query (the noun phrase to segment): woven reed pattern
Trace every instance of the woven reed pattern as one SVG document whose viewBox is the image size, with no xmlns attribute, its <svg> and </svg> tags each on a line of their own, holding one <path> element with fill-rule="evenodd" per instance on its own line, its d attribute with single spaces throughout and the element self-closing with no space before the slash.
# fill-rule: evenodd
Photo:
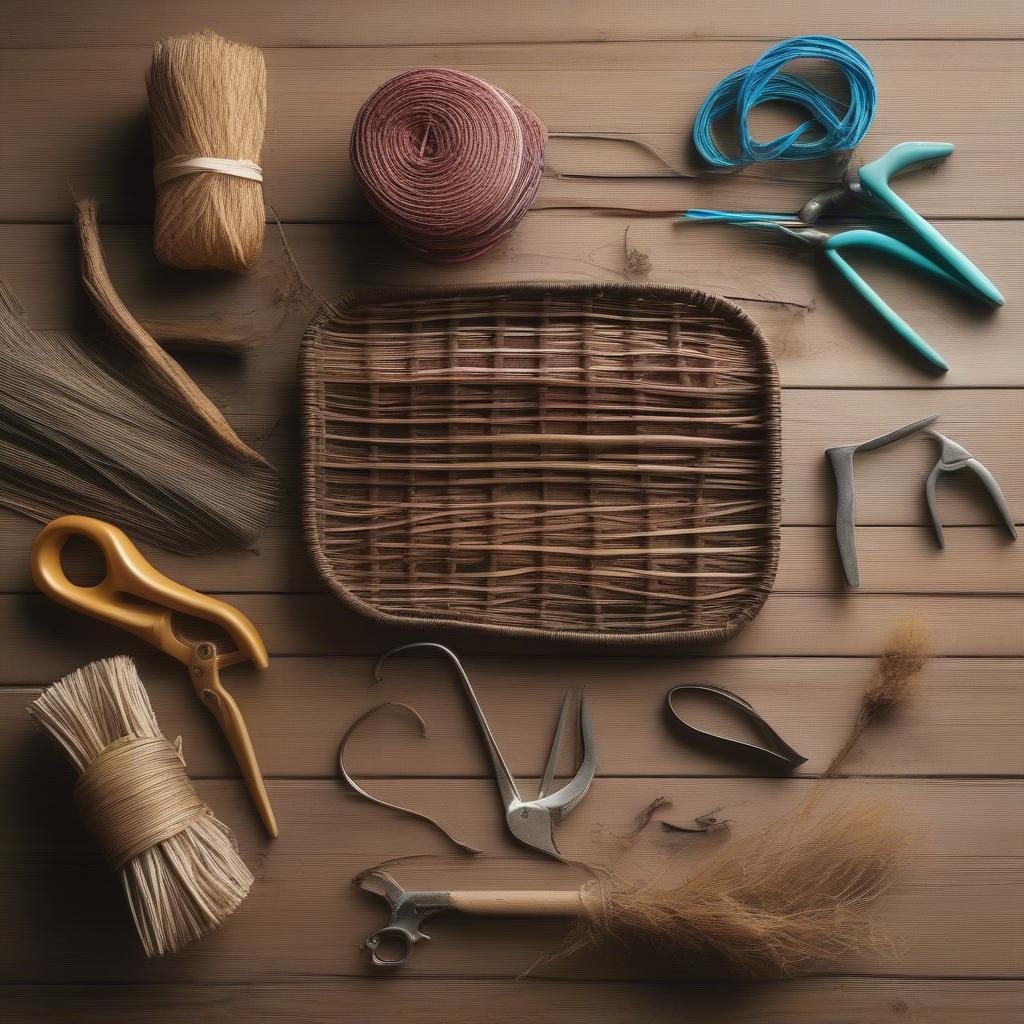
<svg viewBox="0 0 1024 1024">
<path fill-rule="evenodd" d="M 609 642 L 708 641 L 729 637 L 754 617 L 771 589 L 778 553 L 780 489 L 778 383 L 773 361 L 757 326 L 730 302 L 696 291 L 645 286 L 518 285 L 453 291 L 367 293 L 321 311 L 307 332 L 303 367 L 307 431 L 306 526 L 313 554 L 328 584 L 346 602 L 378 620 Z"/>
</svg>

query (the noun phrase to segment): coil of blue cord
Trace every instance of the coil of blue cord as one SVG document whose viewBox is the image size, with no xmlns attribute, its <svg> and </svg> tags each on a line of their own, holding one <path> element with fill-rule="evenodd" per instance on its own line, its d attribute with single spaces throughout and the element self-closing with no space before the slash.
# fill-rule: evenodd
<svg viewBox="0 0 1024 1024">
<path fill-rule="evenodd" d="M 845 41 L 829 36 L 807 35 L 785 40 L 766 51 L 758 60 L 723 79 L 704 100 L 696 117 L 693 132 L 695 147 L 706 162 L 717 168 L 734 169 L 765 161 L 810 159 L 854 149 L 871 127 L 877 108 L 877 89 L 872 69 L 862 54 Z M 788 102 L 804 109 L 811 116 L 798 127 L 767 142 L 756 141 L 750 133 L 748 119 L 755 106 L 772 101 Z M 780 69 L 796 59 L 826 60 L 838 66 L 849 87 L 849 100 L 842 100 L 826 93 L 808 81 Z M 739 156 L 730 156 L 722 151 L 712 135 L 715 123 L 734 110 L 737 116 Z M 812 130 L 821 134 L 809 142 L 801 139 Z"/>
</svg>

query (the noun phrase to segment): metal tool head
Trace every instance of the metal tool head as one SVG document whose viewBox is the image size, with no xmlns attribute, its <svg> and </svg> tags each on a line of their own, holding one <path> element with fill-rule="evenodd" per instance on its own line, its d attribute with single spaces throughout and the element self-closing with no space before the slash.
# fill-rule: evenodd
<svg viewBox="0 0 1024 1024">
<path fill-rule="evenodd" d="M 939 547 L 943 549 L 945 545 L 944 531 L 939 517 L 936 496 L 936 483 L 940 473 L 952 473 L 966 468 L 978 477 L 998 511 L 1012 539 L 1017 539 L 1017 528 L 1000 486 L 990 471 L 964 447 L 936 430 L 927 430 L 928 435 L 937 441 L 940 449 L 939 456 L 925 483 L 926 501 Z"/>
<path fill-rule="evenodd" d="M 431 937 L 422 931 L 422 924 L 429 918 L 451 907 L 451 898 L 448 892 L 405 891 L 393 877 L 381 869 L 372 869 L 356 876 L 352 881 L 358 888 L 382 897 L 388 904 L 391 912 L 388 923 L 372 933 L 364 942 L 374 966 L 396 968 L 406 963 L 411 957 L 415 944 Z M 401 955 L 395 958 L 383 957 L 380 950 L 393 943 L 401 950 Z"/>
<path fill-rule="evenodd" d="M 847 202 L 852 198 L 858 197 L 863 193 L 858 183 L 850 182 L 822 192 L 807 201 L 800 210 L 798 216 L 800 221 L 806 224 L 814 224 L 830 210 Z"/>
<path fill-rule="evenodd" d="M 573 778 L 555 792 L 549 794 L 571 705 L 572 691 L 566 694 L 549 753 L 544 777 L 536 800 L 518 801 L 506 808 L 506 822 L 513 835 L 522 843 L 558 859 L 563 859 L 554 837 L 554 826 L 562 821 L 586 795 L 596 774 L 597 758 L 593 737 L 592 725 L 584 691 L 581 695 L 579 706 L 579 732 L 583 745 L 583 758 Z"/>
<path fill-rule="evenodd" d="M 954 472 L 966 466 L 972 457 L 968 450 L 939 431 L 933 429 L 929 429 L 924 432 L 938 442 L 940 451 L 938 462 L 940 471 L 949 472 Z"/>
</svg>

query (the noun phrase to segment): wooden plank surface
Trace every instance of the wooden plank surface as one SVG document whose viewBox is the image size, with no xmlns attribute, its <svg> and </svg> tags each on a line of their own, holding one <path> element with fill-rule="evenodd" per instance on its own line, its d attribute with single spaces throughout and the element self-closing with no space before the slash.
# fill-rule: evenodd
<svg viewBox="0 0 1024 1024">
<path fill-rule="evenodd" d="M 512 770 L 523 777 L 541 774 L 564 689 L 584 686 L 599 742 L 600 776 L 657 776 L 750 775 L 752 766 L 680 741 L 661 720 L 664 696 L 673 685 L 711 682 L 746 696 L 808 760 L 797 774 L 819 775 L 845 738 L 874 665 L 872 659 L 806 657 L 693 659 L 507 658 L 472 656 L 465 663 Z M 366 709 L 385 701 L 404 701 L 419 710 L 428 726 L 427 737 L 420 737 L 413 722 L 394 711 L 365 724 L 349 744 L 348 767 L 361 777 L 489 777 L 491 768 L 470 713 L 445 661 L 419 657 L 394 661 L 383 684 L 372 686 L 374 658 L 277 658 L 267 673 L 239 666 L 223 678 L 243 709 L 266 776 L 335 779 L 338 745 L 349 724 Z M 1009 658 L 940 658 L 927 666 L 912 704 L 865 735 L 845 766 L 854 775 L 924 777 L 1014 776 L 1024 773 L 1024 701 L 1018 661 Z M 196 701 L 179 665 L 140 649 L 138 663 L 164 731 L 181 737 L 193 778 L 236 776 L 237 770 L 216 725 Z M 56 754 L 40 741 L 24 710 L 47 679 L 25 678 L 23 684 L 0 687 L 0 749 L 23 752 L 30 775 L 63 774 Z M 679 712 L 701 727 L 756 741 L 749 727 L 717 705 L 692 697 L 678 700 Z M 559 770 L 569 774 L 572 750 L 565 749 Z"/>
<path fill-rule="evenodd" d="M 768 6 L 755 0 L 737 0 L 727 6 L 682 6 L 671 0 L 647 0 L 643 4 L 625 5 L 605 0 L 568 0 L 554 4 L 544 0 L 523 0 L 513 5 L 483 5 L 473 0 L 436 0 L 427 8 L 381 4 L 369 6 L 359 0 L 309 0 L 284 7 L 275 0 L 252 0 L 243 7 L 213 6 L 200 0 L 125 5 L 117 0 L 93 0 L 87 7 L 69 7 L 63 0 L 10 0 L 0 42 L 5 47 L 81 47 L 151 43 L 165 34 L 194 31 L 199 24 L 259 46 L 354 46 L 397 47 L 418 44 L 459 44 L 729 38 L 771 40 L 807 32 L 807 9 L 802 0 L 784 0 Z M 896 7 L 881 0 L 865 0 L 857 5 L 837 4 L 828 9 L 819 30 L 853 39 L 969 39 L 1020 38 L 1023 32 L 1014 0 L 991 0 L 970 6 L 929 0 L 911 0 Z"/>
<path fill-rule="evenodd" d="M 918 1019 L 940 1024 L 983 1021 L 987 1024 L 1018 1024 L 1024 1005 L 1024 983 L 1015 981 L 960 981 L 921 979 L 816 979 L 794 984 L 701 983 L 661 985 L 634 983 L 578 983 L 537 979 L 527 981 L 478 981 L 420 978 L 413 986 L 381 982 L 386 1010 L 393 1020 L 443 1024 L 476 1024 L 494 1019 L 502 1006 L 510 1019 L 530 1023 L 556 1019 L 568 1024 L 642 1019 L 650 1024 L 684 1024 L 695 1019 L 710 1024 L 762 1024 L 774 1020 L 790 1024 L 871 1024 L 884 1020 Z M 365 983 L 356 979 L 292 984 L 101 986 L 97 985 L 23 986 L 13 989 L 3 1005 L 23 1024 L 64 1024 L 72 1014 L 77 1024 L 137 1024 L 141 1017 L 152 1024 L 178 1024 L 182 1019 L 201 1020 L 206 1024 L 237 1024 L 238 1019 L 332 1024 L 365 998 Z"/>
<path fill-rule="evenodd" d="M 846 593 L 835 557 L 826 445 L 858 441 L 930 412 L 997 475 L 1019 523 L 1024 512 L 1021 196 L 1017 183 L 1024 27 L 1016 1 L 819 4 L 811 17 L 805 0 L 685 8 L 662 0 L 636 5 L 599 1 L 366 5 L 361 0 L 225 3 L 9 0 L 0 21 L 0 271 L 39 330 L 98 330 L 78 282 L 68 189 L 99 197 L 111 276 L 133 312 L 150 317 L 222 316 L 260 337 L 246 358 L 187 356 L 184 364 L 232 420 L 281 470 L 281 507 L 255 550 L 188 560 L 147 548 L 155 564 L 186 584 L 223 596 L 254 618 L 273 656 L 265 674 L 242 665 L 224 674 L 251 727 L 283 830 L 277 843 L 264 840 L 216 725 L 197 703 L 178 666 L 132 639 L 34 595 L 26 555 L 38 526 L 0 510 L 0 1017 L 20 1021 L 441 1021 L 868 1022 L 899 1020 L 1008 1024 L 1024 1017 L 1022 790 L 1024 547 L 1009 544 L 975 483 L 957 477 L 940 485 L 948 549 L 937 551 L 920 492 L 936 450 L 924 437 L 857 460 L 861 592 Z M 266 47 L 270 93 L 265 188 L 305 275 L 328 297 L 357 286 L 529 280 L 626 281 L 625 236 L 651 258 L 650 283 L 691 285 L 735 297 L 765 329 L 784 383 L 784 524 L 780 574 L 762 615 L 734 641 L 706 650 L 597 653 L 551 645 L 464 641 L 458 644 L 513 770 L 528 780 L 539 774 L 564 688 L 586 686 L 600 740 L 600 769 L 591 795 L 558 830 L 563 850 L 634 877 L 692 868 L 730 837 L 673 837 L 654 823 L 632 843 L 622 839 L 639 809 L 661 794 L 673 802 L 661 815 L 687 818 L 725 803 L 741 837 L 801 801 L 844 736 L 887 630 L 914 611 L 935 629 L 936 651 L 911 704 L 865 735 L 825 800 L 853 794 L 890 801 L 916 841 L 907 865 L 877 909 L 892 951 L 842 963 L 838 975 L 782 984 L 664 983 L 611 959 L 558 961 L 525 983 L 510 980 L 563 938 L 554 923 L 438 920 L 406 973 L 373 978 L 358 943 L 382 918 L 382 905 L 348 886 L 353 873 L 392 855 L 433 854 L 400 868 L 405 883 L 565 887 L 580 877 L 508 840 L 482 745 L 445 664 L 425 658 L 395 661 L 380 687 L 369 686 L 374 655 L 425 633 L 382 629 L 348 614 L 317 580 L 299 530 L 296 355 L 310 309 L 276 302 L 284 266 L 275 229 L 255 274 L 228 279 L 168 270 L 152 259 L 150 161 L 143 76 L 154 39 L 205 25 Z M 942 168 L 900 179 L 899 190 L 999 284 L 1008 305 L 992 314 L 879 262 L 857 265 L 953 366 L 944 377 L 925 372 L 811 253 L 764 234 L 675 225 L 669 213 L 691 206 L 795 209 L 835 167 L 793 164 L 700 183 L 636 178 L 654 165 L 627 144 L 552 140 L 539 200 L 518 231 L 484 258 L 459 269 L 428 267 L 401 251 L 372 220 L 345 159 L 351 118 L 372 87 L 399 69 L 427 63 L 461 66 L 510 89 L 557 131 L 605 131 L 638 137 L 683 166 L 694 109 L 712 84 L 780 38 L 812 30 L 854 39 L 875 67 L 883 103 L 858 158 L 871 159 L 906 138 L 947 139 L 958 148 Z M 234 830 L 258 880 L 249 899 L 216 934 L 179 956 L 145 963 L 115 882 L 99 863 L 70 808 L 70 772 L 23 710 L 42 686 L 84 662 L 120 651 L 136 656 L 166 733 L 180 735 L 197 788 Z M 665 727 L 660 704 L 672 684 L 713 681 L 745 695 L 809 760 L 793 780 L 751 778 L 749 768 L 682 744 Z M 351 765 L 375 793 L 434 813 L 489 857 L 468 863 L 423 825 L 349 797 L 334 776 L 337 740 L 356 715 L 380 700 L 410 701 L 429 722 L 425 739 L 396 717 L 374 720 L 353 743 Z M 686 707 L 702 726 L 742 730 L 698 701 Z M 99 570 L 82 548 L 68 562 L 85 579 Z M 755 120 L 762 133 L 792 120 L 772 109 Z"/>
<path fill-rule="evenodd" d="M 736 637 L 719 644 L 661 651 L 676 656 L 873 657 L 892 623 L 915 611 L 927 620 L 935 632 L 935 650 L 940 656 L 979 657 L 1024 657 L 1024 638 L 1019 629 L 1021 598 L 1003 595 L 800 595 L 772 594 L 754 622 Z M 243 611 L 257 625 L 271 655 L 307 657 L 373 655 L 405 641 L 449 638 L 438 630 L 381 626 L 348 611 L 329 595 L 236 594 L 228 592 L 220 596 Z M 55 605 L 40 595 L 0 595 L 0 634 L 6 637 L 7 662 L 0 661 L 0 671 L 17 683 L 52 680 L 94 657 L 121 651 L 134 652 L 142 646 L 122 632 Z M 452 642 L 464 653 L 523 654 L 523 645 L 514 640 L 466 636 Z M 530 645 L 531 653 L 566 656 L 584 645 L 537 641 Z M 629 661 L 639 653 L 628 648 L 605 651 L 604 656 Z"/>
<path fill-rule="evenodd" d="M 1007 296 L 1008 305 L 994 313 L 937 289 L 915 275 L 858 262 L 893 306 L 945 355 L 952 368 L 945 376 L 928 373 L 870 314 L 844 283 L 810 253 L 764 234 L 703 225 L 681 226 L 668 218 L 650 219 L 559 211 L 532 212 L 507 244 L 459 270 L 459 279 L 471 283 L 520 280 L 625 280 L 624 235 L 651 258 L 651 283 L 689 286 L 736 297 L 762 328 L 776 355 L 784 387 L 960 388 L 1022 386 L 1024 378 L 1020 353 L 1023 324 L 1024 271 L 1021 266 L 1016 222 L 939 221 L 942 230 L 992 276 Z M 220 313 L 250 325 L 264 343 L 246 360 L 189 359 L 219 401 L 229 403 L 238 384 L 265 383 L 280 393 L 293 372 L 295 349 L 312 309 L 285 309 L 273 300 L 283 269 L 277 232 L 269 231 L 264 259 L 253 275 L 220 281 L 215 288 L 206 277 L 161 267 L 152 256 L 149 227 L 105 225 L 102 235 L 111 274 L 127 305 L 140 316 L 182 318 Z M 88 328 L 96 324 L 79 285 L 77 251 L 70 225 L 0 224 L 0 276 L 16 293 L 36 329 Z M 287 225 L 288 240 L 305 275 L 327 297 L 357 286 L 437 285 L 451 276 L 400 251 L 379 226 Z"/>
<path fill-rule="evenodd" d="M 982 527 L 955 526 L 946 530 L 946 549 L 940 549 L 929 526 L 899 527 L 862 526 L 857 532 L 862 594 L 1021 594 L 1024 589 L 1024 549 L 1012 543 L 1000 521 Z M 241 592 L 321 593 L 325 589 L 307 553 L 299 527 L 271 526 L 260 537 L 258 554 L 219 553 L 200 559 L 151 550 L 152 559 L 166 574 L 200 591 L 214 593 L 222 589 L 229 568 L 232 587 Z M 783 527 L 780 567 L 773 591 L 778 594 L 837 594 L 845 590 L 832 526 Z M 25 553 L 40 525 L 0 510 L 0 593 L 30 593 L 35 590 Z M 84 542 L 72 545 L 64 561 L 68 572 L 98 579 L 101 572 L 100 556 Z M 986 509 L 979 501 L 979 518 Z"/>
</svg>

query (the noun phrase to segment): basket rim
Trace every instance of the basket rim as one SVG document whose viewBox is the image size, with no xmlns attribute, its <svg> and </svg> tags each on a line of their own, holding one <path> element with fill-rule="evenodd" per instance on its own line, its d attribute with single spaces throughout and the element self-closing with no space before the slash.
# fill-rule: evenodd
<svg viewBox="0 0 1024 1024">
<path fill-rule="evenodd" d="M 722 642 L 738 634 L 760 613 L 771 591 L 777 574 L 781 534 L 781 398 L 778 371 L 768 342 L 756 321 L 735 302 L 699 288 L 643 282 L 586 282 L 522 280 L 518 281 L 423 287 L 376 286 L 346 290 L 338 299 L 323 302 L 305 329 L 300 350 L 301 430 L 303 445 L 301 493 L 301 516 L 307 547 L 325 585 L 348 608 L 378 624 L 408 629 L 433 629 L 455 635 L 532 639 L 600 648 L 623 647 L 684 646 Z M 749 333 L 757 347 L 765 377 L 763 392 L 768 439 L 767 443 L 769 518 L 766 564 L 754 596 L 738 614 L 720 626 L 687 629 L 606 633 L 484 623 L 439 615 L 421 616 L 388 612 L 363 600 L 349 589 L 330 563 L 321 541 L 322 474 L 317 471 L 323 436 L 320 416 L 323 379 L 316 371 L 317 344 L 323 324 L 362 303 L 424 299 L 498 297 L 511 293 L 548 294 L 552 292 L 573 293 L 583 297 L 606 294 L 634 297 L 650 294 L 703 304 L 710 313 L 727 314 Z"/>
</svg>

